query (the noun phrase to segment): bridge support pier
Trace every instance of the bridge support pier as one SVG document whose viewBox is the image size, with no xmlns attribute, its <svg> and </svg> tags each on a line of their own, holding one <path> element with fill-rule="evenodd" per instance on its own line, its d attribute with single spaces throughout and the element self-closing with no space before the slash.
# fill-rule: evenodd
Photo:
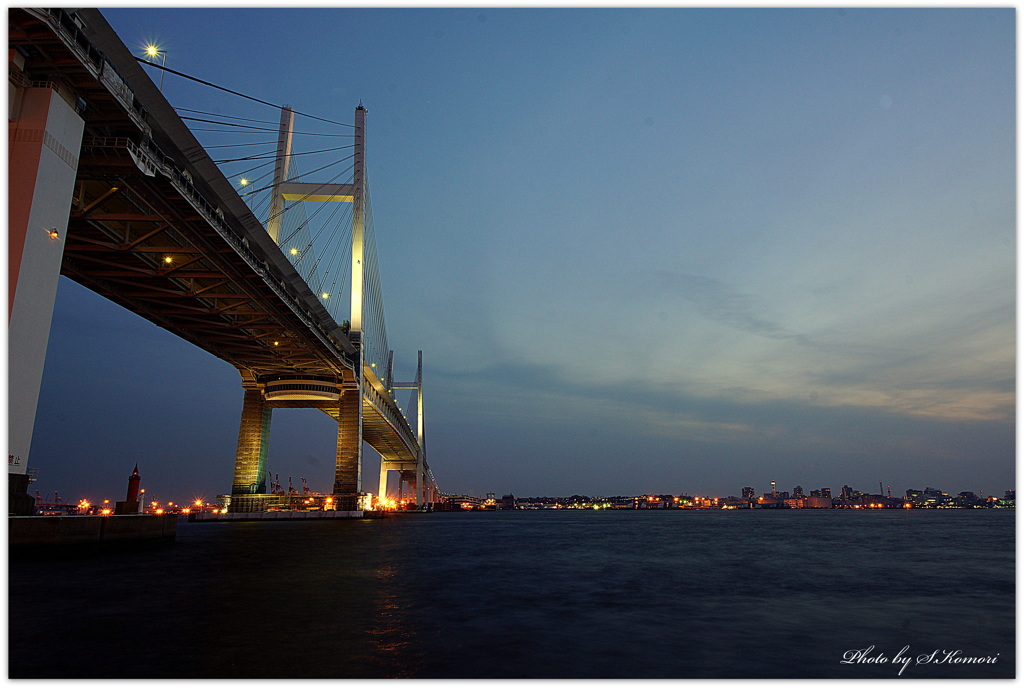
<svg viewBox="0 0 1024 688">
<path fill-rule="evenodd" d="M 417 508 L 424 508 L 431 502 L 437 500 L 431 499 L 431 493 L 426 474 L 420 462 L 415 463 L 406 461 L 389 461 L 382 458 L 380 469 L 380 477 L 378 494 L 378 500 L 383 501 L 387 496 L 387 484 L 389 472 L 394 470 L 399 476 L 397 491 L 392 497 L 401 509 L 409 501 L 415 504 Z"/>
<path fill-rule="evenodd" d="M 8 280 L 9 316 L 8 341 L 9 405 L 8 409 L 9 491 L 12 496 L 11 509 L 17 513 L 32 512 L 31 499 L 25 493 L 28 483 L 27 468 L 48 340 L 50 331 L 84 128 L 84 120 L 56 86 L 34 87 L 14 86 L 14 73 L 23 75 L 24 59 L 12 48 L 9 60 L 12 77 L 9 108 L 8 247 Z"/>
<path fill-rule="evenodd" d="M 245 389 L 236 458 L 232 495 L 262 495 L 266 493 L 266 469 L 272 409 L 266 404 L 262 391 L 258 389 Z M 247 511 L 260 510 L 252 499 L 233 499 L 229 508 L 233 511 Z"/>
<path fill-rule="evenodd" d="M 380 470 L 379 483 L 377 495 L 378 502 L 382 505 L 387 496 L 387 485 L 389 470 L 386 460 L 382 458 L 380 464 Z"/>
<path fill-rule="evenodd" d="M 341 396 L 339 407 L 336 464 L 336 470 L 333 493 L 336 510 L 347 511 L 359 510 L 359 495 L 361 491 L 362 437 L 362 403 L 360 390 L 346 387 Z"/>
</svg>

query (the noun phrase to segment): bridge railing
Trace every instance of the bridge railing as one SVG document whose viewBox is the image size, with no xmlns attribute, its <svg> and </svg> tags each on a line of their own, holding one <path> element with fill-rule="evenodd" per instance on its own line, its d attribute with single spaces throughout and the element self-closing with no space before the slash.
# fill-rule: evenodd
<svg viewBox="0 0 1024 688">
<path fill-rule="evenodd" d="M 368 398 L 370 402 L 402 436 L 409 448 L 415 452 L 418 446 L 416 436 L 404 415 L 400 412 L 394 399 L 380 394 L 372 383 L 365 383 L 363 387 L 363 395 Z"/>
<path fill-rule="evenodd" d="M 109 60 L 89 40 L 76 22 L 74 17 L 63 9 L 38 8 L 27 10 L 48 23 L 64 44 L 78 56 L 82 64 L 93 72 L 93 76 L 106 87 L 109 92 L 117 98 L 135 123 L 146 136 L 150 135 L 151 129 L 145 121 L 146 112 L 130 88 Z"/>
</svg>

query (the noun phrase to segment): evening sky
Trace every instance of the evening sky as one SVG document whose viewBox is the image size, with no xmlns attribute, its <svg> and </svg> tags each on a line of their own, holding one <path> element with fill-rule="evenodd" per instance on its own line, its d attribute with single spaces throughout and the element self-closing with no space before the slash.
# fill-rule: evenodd
<svg viewBox="0 0 1024 688">
<path fill-rule="evenodd" d="M 130 49 L 153 40 L 166 50 L 168 67 L 270 102 L 348 123 L 359 100 L 368 109 L 368 163 L 389 333 L 399 378 L 414 376 L 416 351 L 423 349 L 429 461 L 443 491 L 531 495 L 676 493 L 738 495 L 742 486 L 818 489 L 938 488 L 1000 494 L 1015 484 L 1015 10 L 770 9 L 107 9 L 102 12 Z M 136 462 L 151 494 L 179 500 L 229 491 L 242 401 L 239 375 L 231 366 L 61 278 L 30 461 L 41 472 L 38 487 L 67 499 L 118 497 Z M 333 480 L 334 429 L 328 416 L 313 410 L 276 410 L 270 439 L 270 470 L 328 492 Z M 168 75 L 163 90 L 173 106 L 276 121 L 274 110 Z M 364 464 L 364 488 L 374 491 L 378 466 L 371 453 Z"/>
</svg>

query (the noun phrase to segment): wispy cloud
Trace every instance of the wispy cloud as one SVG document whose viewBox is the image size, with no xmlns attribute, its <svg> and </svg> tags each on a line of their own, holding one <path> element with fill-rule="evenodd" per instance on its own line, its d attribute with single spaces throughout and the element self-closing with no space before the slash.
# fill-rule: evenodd
<svg viewBox="0 0 1024 688">
<path fill-rule="evenodd" d="M 791 339 L 803 343 L 808 343 L 804 335 L 791 332 L 785 327 L 762 315 L 763 305 L 759 306 L 756 297 L 742 292 L 712 277 L 681 272 L 658 270 L 653 274 L 651 284 L 652 298 L 659 299 L 681 298 L 695 305 L 700 315 L 711 321 L 720 322 L 743 332 L 773 339 Z"/>
</svg>

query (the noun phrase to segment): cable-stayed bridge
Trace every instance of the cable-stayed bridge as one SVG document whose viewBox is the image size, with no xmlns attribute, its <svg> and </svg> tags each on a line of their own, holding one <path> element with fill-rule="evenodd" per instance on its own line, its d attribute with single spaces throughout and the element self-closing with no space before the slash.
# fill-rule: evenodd
<svg viewBox="0 0 1024 688">
<path fill-rule="evenodd" d="M 426 459 L 421 353 L 414 381 L 396 381 L 388 342 L 366 166 L 366 111 L 360 103 L 331 164 L 302 174 L 294 109 L 280 107 L 273 148 L 265 155 L 242 155 L 215 160 L 184 120 L 224 124 L 239 117 L 220 116 L 213 120 L 195 110 L 176 111 L 97 10 L 10 9 L 9 18 L 11 92 L 9 122 L 10 386 L 28 393 L 11 396 L 9 466 L 12 484 L 24 481 L 58 273 L 63 274 L 237 367 L 245 393 L 231 493 L 231 511 L 259 511 L 272 502 L 266 455 L 273 408 L 315 408 L 338 420 L 333 496 L 336 509 L 353 512 L 369 506 L 361 474 L 363 442 L 381 454 L 381 473 L 374 488 L 383 500 L 389 471 L 399 471 L 401 492 L 421 508 L 437 500 L 438 489 Z M 413 390 L 408 419 L 397 403 L 402 390 Z M 248 176 L 236 176 L 232 165 L 254 165 Z"/>
</svg>

